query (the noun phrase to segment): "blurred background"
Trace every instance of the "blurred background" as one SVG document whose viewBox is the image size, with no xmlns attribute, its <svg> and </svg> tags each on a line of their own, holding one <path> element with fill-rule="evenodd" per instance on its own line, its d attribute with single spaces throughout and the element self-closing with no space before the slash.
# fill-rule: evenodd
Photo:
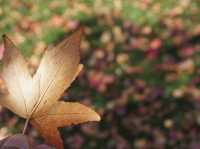
<svg viewBox="0 0 200 149">
<path fill-rule="evenodd" d="M 84 69 L 68 90 L 64 93 L 63 98 L 67 101 L 77 101 L 92 107 L 101 115 L 102 119 L 100 123 L 90 123 L 74 126 L 67 127 L 60 129 L 65 144 L 65 148 L 74 149 L 91 149 L 95 148 L 100 149 L 104 148 L 113 149 L 125 149 L 134 148 L 138 149 L 161 148 L 200 149 L 200 4 L 199 0 L 168 0 L 164 1 L 158 0 L 78 0 L 74 1 L 60 0 L 28 0 L 0 0 L 0 35 L 7 34 L 14 42 L 28 60 L 31 69 L 36 69 L 46 46 L 50 46 L 58 42 L 81 24 L 85 29 L 85 35 L 81 45 L 81 62 L 85 65 Z M 21 132 L 25 121 L 3 108 L 0 108 L 0 138 L 12 134 Z M 40 142 L 42 141 L 35 129 L 30 127 L 28 133 Z M 0 46 L 0 57 L 2 57 L 3 44 L 1 39 Z"/>
</svg>

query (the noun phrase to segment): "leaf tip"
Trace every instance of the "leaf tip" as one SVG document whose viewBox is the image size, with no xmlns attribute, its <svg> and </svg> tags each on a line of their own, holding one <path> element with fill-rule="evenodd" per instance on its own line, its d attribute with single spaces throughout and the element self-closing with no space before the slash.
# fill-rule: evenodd
<svg viewBox="0 0 200 149">
<path fill-rule="evenodd" d="M 5 49 L 7 45 L 8 47 L 9 43 L 13 43 L 12 42 L 6 34 L 4 34 L 2 35 L 4 47 Z"/>
<path fill-rule="evenodd" d="M 94 112 L 94 114 L 92 118 L 93 121 L 100 121 L 101 119 L 100 115 L 98 113 Z"/>
<path fill-rule="evenodd" d="M 4 45 L 7 41 L 8 39 L 8 38 L 6 34 L 3 34 L 2 37 Z"/>
<path fill-rule="evenodd" d="M 3 33 L 2 38 L 6 38 L 6 34 L 4 34 Z"/>
<path fill-rule="evenodd" d="M 101 119 L 100 115 L 98 113 L 97 116 L 96 121 L 100 121 Z"/>
<path fill-rule="evenodd" d="M 84 28 L 85 27 L 82 26 L 78 27 L 78 28 L 75 32 L 76 35 L 77 33 L 79 37 L 80 36 L 81 38 L 84 33 Z"/>
<path fill-rule="evenodd" d="M 5 34 L 2 35 L 3 41 L 5 41 L 9 40 L 8 36 Z"/>
</svg>

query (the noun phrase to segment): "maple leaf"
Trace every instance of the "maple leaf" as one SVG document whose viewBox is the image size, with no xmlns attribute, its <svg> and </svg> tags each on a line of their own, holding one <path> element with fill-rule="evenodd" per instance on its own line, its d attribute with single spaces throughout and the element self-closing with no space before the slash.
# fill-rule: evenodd
<svg viewBox="0 0 200 149">
<path fill-rule="evenodd" d="M 28 65 L 24 58 L 12 42 L 7 36 L 3 36 L 4 45 L 5 49 L 4 55 L 2 60 L 3 66 L 1 76 L 5 83 L 8 93 L 1 96 L 0 104 L 6 107 L 21 117 L 27 119 L 26 124 L 30 121 L 31 123 L 39 132 L 44 138 L 47 143 L 56 146 L 56 148 L 61 149 L 63 148 L 63 143 L 59 133 L 58 128 L 59 127 L 67 126 L 73 124 L 77 124 L 90 121 L 100 121 L 100 116 L 96 112 L 89 108 L 81 104 L 73 102 L 69 102 L 59 101 L 58 100 L 65 90 L 65 89 L 69 87 L 72 82 L 77 76 L 83 67 L 83 65 L 79 64 L 80 60 L 80 45 L 82 33 L 82 29 L 79 29 L 54 47 L 46 51 L 36 72 L 33 77 L 29 71 Z"/>
</svg>

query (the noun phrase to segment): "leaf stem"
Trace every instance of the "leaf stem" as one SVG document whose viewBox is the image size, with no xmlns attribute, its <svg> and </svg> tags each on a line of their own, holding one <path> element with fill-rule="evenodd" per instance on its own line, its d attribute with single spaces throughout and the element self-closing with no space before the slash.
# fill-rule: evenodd
<svg viewBox="0 0 200 149">
<path fill-rule="evenodd" d="M 30 118 L 27 118 L 24 126 L 22 134 L 24 135 L 26 132 Z"/>
</svg>

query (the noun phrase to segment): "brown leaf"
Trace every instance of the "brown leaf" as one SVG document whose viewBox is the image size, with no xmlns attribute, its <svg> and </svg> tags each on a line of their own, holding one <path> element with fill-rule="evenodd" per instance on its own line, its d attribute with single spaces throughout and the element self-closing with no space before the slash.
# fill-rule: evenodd
<svg viewBox="0 0 200 149">
<path fill-rule="evenodd" d="M 38 69 L 33 79 L 35 83 L 34 86 L 40 88 L 35 94 L 38 98 L 37 103 L 35 107 L 37 108 L 33 113 L 33 117 L 37 115 L 38 113 L 42 113 L 46 111 L 57 101 L 64 91 L 65 89 L 69 87 L 72 81 L 73 80 L 79 65 L 80 57 L 80 51 L 79 51 L 82 32 L 82 30 L 80 29 L 66 39 L 65 39 L 55 47 L 51 49 L 47 50 L 42 59 Z"/>
<path fill-rule="evenodd" d="M 5 98 L 6 99 L 1 99 L 1 104 L 5 106 L 14 112 L 22 117 L 26 117 L 27 115 L 27 105 L 28 101 L 26 100 L 31 100 L 32 98 L 31 93 L 32 87 L 31 83 L 32 79 L 28 69 L 26 61 L 24 59 L 15 46 L 12 42 L 7 36 L 3 36 L 5 50 L 3 58 L 3 68 L 1 73 L 2 79 L 3 79 L 5 83 L 9 93 Z"/>
<path fill-rule="evenodd" d="M 11 41 L 6 37 L 4 37 L 4 41 L 5 51 L 3 61 L 3 65 L 2 78 L 4 79 L 8 92 L 4 99 L 0 100 L 1 104 L 14 112 L 20 116 L 29 120 L 31 119 L 31 123 L 36 127 L 48 143 L 54 145 L 59 149 L 63 148 L 62 140 L 59 133 L 57 129 L 59 127 L 65 126 L 73 124 L 77 124 L 89 121 L 98 121 L 101 119 L 97 113 L 83 105 L 76 103 L 72 103 L 58 102 L 59 97 L 63 94 L 64 90 L 70 86 L 70 85 L 77 76 L 83 67 L 83 65 L 79 64 L 80 58 L 80 51 L 79 51 L 82 33 L 82 29 L 77 30 L 77 31 L 53 48 L 46 51 L 36 72 L 33 77 L 31 75 L 28 69 L 27 64 L 25 60 Z"/>
<path fill-rule="evenodd" d="M 37 128 L 42 136 L 44 137 L 47 143 L 52 145 L 56 146 L 57 149 L 63 149 L 63 145 L 62 140 L 58 131 L 58 127 L 69 126 L 69 125 L 82 123 L 90 121 L 99 121 L 100 119 L 99 115 L 96 112 L 89 108 L 81 104 L 77 103 L 64 102 L 60 101 L 62 102 L 57 102 L 48 113 L 48 115 L 42 115 L 31 120 L 31 122 L 35 128 Z"/>
</svg>

